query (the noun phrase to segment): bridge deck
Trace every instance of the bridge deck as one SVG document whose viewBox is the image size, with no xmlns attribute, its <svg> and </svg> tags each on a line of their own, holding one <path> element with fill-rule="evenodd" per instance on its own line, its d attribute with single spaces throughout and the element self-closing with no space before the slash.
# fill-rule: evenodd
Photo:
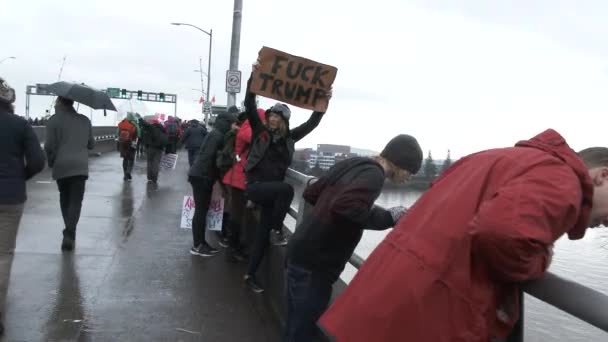
<svg viewBox="0 0 608 342">
<path fill-rule="evenodd" d="M 259 296 L 247 290 L 242 281 L 245 266 L 226 263 L 223 254 L 207 260 L 188 254 L 191 243 L 191 230 L 178 229 L 182 197 L 191 191 L 186 181 L 187 159 L 181 154 L 177 169 L 161 175 L 157 191 L 146 185 L 145 160 L 136 162 L 133 183 L 122 182 L 121 159 L 114 153 L 91 159 L 91 169 L 77 235 L 77 245 L 74 253 L 62 254 L 60 250 L 62 223 L 59 206 L 57 188 L 47 169 L 28 184 L 29 197 L 19 231 L 5 318 L 6 341 L 280 341 L 278 324 L 262 303 Z"/>
</svg>

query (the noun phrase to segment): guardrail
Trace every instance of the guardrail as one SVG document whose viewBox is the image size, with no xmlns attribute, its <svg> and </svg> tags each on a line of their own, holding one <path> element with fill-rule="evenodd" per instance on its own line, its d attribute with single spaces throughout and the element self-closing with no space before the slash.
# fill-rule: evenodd
<svg viewBox="0 0 608 342">
<path fill-rule="evenodd" d="M 115 137 L 116 127 L 110 126 L 99 126 L 97 127 L 93 127 L 93 132 L 94 138 L 96 143 L 94 148 L 91 152 L 92 155 L 98 155 L 102 153 L 112 152 L 116 150 Z M 43 147 L 46 137 L 46 126 L 34 126 L 33 129 L 41 144 Z"/>
<path fill-rule="evenodd" d="M 575 282 L 558 276 L 548 271 L 543 278 L 523 285 L 522 288 L 524 292 L 573 316 L 608 333 L 608 296 L 600 292 Z M 296 220 L 296 227 L 310 207 L 303 199 L 301 195 L 304 188 L 314 177 L 305 175 L 289 168 L 286 181 L 295 187 L 298 209 L 292 207 L 289 212 L 290 216 Z M 505 342 L 524 342 L 523 326 L 525 321 L 523 312 L 524 298 L 522 294 L 521 301 L 521 315 L 519 321 Z M 357 254 L 353 254 L 348 262 L 358 270 L 365 260 Z M 346 285 L 338 283 L 334 287 L 334 297 L 338 295 Z"/>
</svg>

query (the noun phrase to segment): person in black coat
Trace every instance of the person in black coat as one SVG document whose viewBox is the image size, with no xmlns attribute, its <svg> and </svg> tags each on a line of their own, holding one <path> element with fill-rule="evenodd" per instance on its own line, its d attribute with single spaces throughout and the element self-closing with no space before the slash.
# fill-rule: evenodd
<svg viewBox="0 0 608 342">
<path fill-rule="evenodd" d="M 252 129 L 252 142 L 245 169 L 247 183 L 246 188 L 246 195 L 248 199 L 261 207 L 260 221 L 257 227 L 253 244 L 247 272 L 243 279 L 254 292 L 264 292 L 263 288 L 257 280 L 255 275 L 267 248 L 270 232 L 275 231 L 277 235 L 275 240 L 277 245 L 283 245 L 287 243 L 282 231 L 283 223 L 294 195 L 294 190 L 292 186 L 284 181 L 287 170 L 292 161 L 295 150 L 295 143 L 310 133 L 319 125 L 324 113 L 314 111 L 308 121 L 293 129 L 288 128 L 291 111 L 287 105 L 280 103 L 276 104 L 266 111 L 266 125 L 262 122 L 257 111 L 256 100 L 256 95 L 248 90 L 246 95 L 245 100 L 246 114 Z M 251 77 L 248 82 L 248 89 L 251 83 Z"/>
<path fill-rule="evenodd" d="M 383 230 L 394 226 L 405 211 L 404 207 L 396 207 L 386 210 L 373 204 L 381 193 L 386 178 L 401 184 L 419 171 L 422 161 L 422 151 L 416 139 L 408 135 L 399 135 L 391 140 L 377 158 L 356 157 L 338 163 L 331 168 L 326 175 L 305 189 L 303 196 L 306 201 L 314 207 L 310 213 L 305 213 L 303 220 L 296 228 L 288 246 L 286 269 L 288 314 L 286 333 L 288 342 L 313 341 L 320 332 L 315 323 L 328 306 L 332 292 L 332 285 L 339 277 L 361 238 L 364 229 Z"/>
<path fill-rule="evenodd" d="M 44 169 L 45 157 L 36 134 L 30 124 L 24 119 L 14 114 L 15 91 L 0 77 L 0 211 L 0 338 L 3 334 L 4 328 L 1 320 L 4 309 L 17 234 L 26 199 L 26 181 Z"/>
<path fill-rule="evenodd" d="M 195 161 L 189 171 L 189 181 L 192 186 L 195 205 L 195 211 L 192 224 L 193 240 L 193 245 L 190 251 L 191 254 L 206 257 L 212 256 L 216 254 L 218 250 L 209 245 L 205 239 L 206 223 L 206 218 L 210 203 L 214 184 L 219 179 L 220 173 L 216 161 L 218 151 L 223 147 L 225 134 L 230 130 L 237 120 L 236 116 L 232 113 L 222 113 L 216 118 L 213 130 L 210 132 L 201 146 Z"/>
<path fill-rule="evenodd" d="M 185 131 L 181 139 L 181 144 L 183 144 L 188 152 L 188 158 L 189 166 L 191 167 L 195 161 L 196 155 L 200 149 L 206 136 L 208 133 L 206 128 L 200 124 L 198 120 L 191 120 L 188 127 Z"/>
</svg>

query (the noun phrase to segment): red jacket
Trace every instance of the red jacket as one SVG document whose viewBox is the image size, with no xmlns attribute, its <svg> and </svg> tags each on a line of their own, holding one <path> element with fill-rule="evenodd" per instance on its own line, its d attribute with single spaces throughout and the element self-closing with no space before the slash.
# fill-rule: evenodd
<svg viewBox="0 0 608 342">
<path fill-rule="evenodd" d="M 234 153 L 239 156 L 240 160 L 236 162 L 232 168 L 227 171 L 222 181 L 225 184 L 237 188 L 241 190 L 245 190 L 246 184 L 246 177 L 244 169 L 249 151 L 252 137 L 252 130 L 249 122 L 247 119 L 241 126 L 237 134 L 235 141 Z M 258 109 L 258 113 L 262 121 L 265 121 L 265 111 L 262 109 Z"/>
<path fill-rule="evenodd" d="M 542 277 L 549 264 L 549 247 L 566 232 L 572 240 L 582 238 L 588 225 L 593 189 L 587 168 L 557 132 L 548 130 L 530 140 L 520 142 L 514 147 L 484 151 L 461 159 L 439 178 L 408 212 L 370 256 L 347 288 L 321 318 L 320 325 L 339 342 L 389 341 L 444 342 L 488 342 L 490 338 L 506 336 L 518 318 L 518 284 Z"/>
</svg>

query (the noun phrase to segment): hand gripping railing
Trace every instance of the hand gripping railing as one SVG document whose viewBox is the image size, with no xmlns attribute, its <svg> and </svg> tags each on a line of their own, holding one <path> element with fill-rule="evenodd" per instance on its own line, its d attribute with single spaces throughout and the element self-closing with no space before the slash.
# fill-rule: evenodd
<svg viewBox="0 0 608 342">
<path fill-rule="evenodd" d="M 608 296 L 600 292 L 573 281 L 562 278 L 548 271 L 543 278 L 523 285 L 522 290 L 532 296 L 608 333 Z M 286 181 L 295 186 L 299 209 L 290 208 L 289 215 L 296 219 L 296 226 L 301 220 L 305 211 L 310 209 L 302 198 L 301 193 L 303 189 L 314 177 L 305 175 L 289 168 Z M 520 319 L 506 342 L 520 342 L 524 341 L 523 326 L 524 319 L 523 310 L 523 295 L 522 297 L 522 307 Z M 349 263 L 358 270 L 365 260 L 356 254 L 352 254 Z"/>
</svg>

